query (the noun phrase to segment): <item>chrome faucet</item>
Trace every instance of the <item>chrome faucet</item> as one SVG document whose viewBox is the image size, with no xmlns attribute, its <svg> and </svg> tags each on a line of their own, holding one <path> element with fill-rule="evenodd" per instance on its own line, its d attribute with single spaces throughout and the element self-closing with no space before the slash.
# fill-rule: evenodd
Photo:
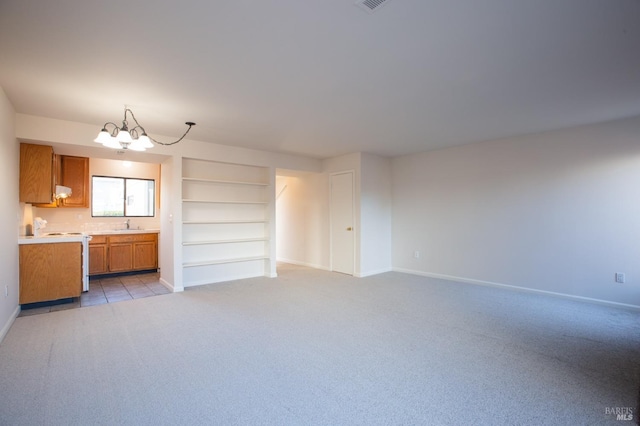
<svg viewBox="0 0 640 426">
<path fill-rule="evenodd" d="M 125 221 L 126 229 L 129 230 L 130 228 L 130 219 L 128 219 Z"/>
</svg>

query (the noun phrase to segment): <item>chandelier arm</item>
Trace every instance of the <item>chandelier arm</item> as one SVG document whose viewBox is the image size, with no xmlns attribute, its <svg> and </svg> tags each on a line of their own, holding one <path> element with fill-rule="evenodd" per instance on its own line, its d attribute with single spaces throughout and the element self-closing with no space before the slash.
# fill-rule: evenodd
<svg viewBox="0 0 640 426">
<path fill-rule="evenodd" d="M 159 145 L 168 146 L 176 144 L 184 139 L 191 129 L 195 124 L 194 122 L 188 122 L 184 123 L 189 126 L 188 127 L 184 134 L 177 140 L 172 142 L 167 143 L 161 142 L 149 136 L 149 139 Z M 145 134 L 147 132 L 142 125 L 138 122 L 132 110 L 128 108 L 125 108 L 125 122 L 126 120 L 126 114 L 128 111 L 136 124 L 136 126 L 141 128 Z"/>
<path fill-rule="evenodd" d="M 107 122 L 103 125 L 103 129 L 109 133 L 110 133 L 112 137 L 115 137 L 119 129 L 118 125 L 112 122 Z M 108 132 L 107 127 L 107 125 L 111 125 L 115 128 L 110 132 Z"/>
<path fill-rule="evenodd" d="M 129 130 L 129 131 L 133 138 L 135 133 L 135 138 L 133 139 L 136 139 L 140 136 L 139 133 L 137 129 L 141 129 L 144 135 L 144 133 L 146 133 L 145 129 L 141 126 L 140 125 L 136 125 L 135 127 Z"/>
</svg>

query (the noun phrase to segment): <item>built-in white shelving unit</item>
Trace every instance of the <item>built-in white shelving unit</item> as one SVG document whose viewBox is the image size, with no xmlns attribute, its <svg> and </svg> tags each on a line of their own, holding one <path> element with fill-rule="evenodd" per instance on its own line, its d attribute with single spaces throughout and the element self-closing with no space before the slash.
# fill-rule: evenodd
<svg viewBox="0 0 640 426">
<path fill-rule="evenodd" d="M 269 264 L 271 260 L 270 245 L 270 228 L 273 220 L 270 210 L 272 199 L 269 168 L 194 159 L 183 158 L 182 170 L 183 282 L 185 287 L 249 277 L 269 275 Z"/>
</svg>

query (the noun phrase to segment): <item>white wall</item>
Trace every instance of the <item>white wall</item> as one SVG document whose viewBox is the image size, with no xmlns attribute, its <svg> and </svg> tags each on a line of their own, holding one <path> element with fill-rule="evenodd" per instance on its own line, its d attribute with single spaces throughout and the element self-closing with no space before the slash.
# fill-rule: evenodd
<svg viewBox="0 0 640 426">
<path fill-rule="evenodd" d="M 391 255 L 392 196 L 391 191 L 391 160 L 387 158 L 368 153 L 361 153 L 360 221 L 361 233 L 360 271 L 358 276 L 368 276 L 392 270 Z"/>
<path fill-rule="evenodd" d="M 328 270 L 331 264 L 330 257 L 330 174 L 347 171 L 354 172 L 355 185 L 354 189 L 355 209 L 354 214 L 355 248 L 356 257 L 354 267 L 355 275 L 360 274 L 360 157 L 361 153 L 352 153 L 322 161 L 322 173 L 291 173 L 291 171 L 278 171 L 287 177 L 281 175 L 277 190 L 286 184 L 287 188 L 277 202 L 277 233 L 278 259 L 287 262 Z"/>
<path fill-rule="evenodd" d="M 360 189 L 360 153 L 353 153 L 322 161 L 322 171 L 318 173 L 296 173 L 289 170 L 278 170 L 279 179 L 275 189 L 279 192 L 285 184 L 287 188 L 276 202 L 277 254 L 278 260 L 323 269 L 330 270 L 330 174 L 339 172 L 353 171 L 355 180 L 354 194 L 355 202 L 355 246 L 356 258 L 354 269 L 356 276 L 360 271 L 360 207 L 359 203 Z"/>
<path fill-rule="evenodd" d="M 393 223 L 393 269 L 432 275 L 509 285 L 631 305 L 640 306 L 640 118 L 470 145 L 392 159 Z M 626 284 L 614 283 L 614 272 L 626 272 Z M 414 250 L 420 250 L 420 259 L 413 259 Z"/>
<path fill-rule="evenodd" d="M 177 173 L 179 178 L 181 171 L 181 164 L 176 166 L 173 157 L 168 157 L 161 165 L 160 171 L 161 175 L 160 200 L 160 224 L 161 232 L 158 246 L 159 246 L 158 258 L 161 275 L 160 279 L 161 283 L 174 291 L 181 291 L 184 289 L 181 278 L 182 253 L 181 249 L 174 252 L 174 246 L 176 245 L 174 227 L 174 221 L 181 221 L 181 215 L 176 219 L 174 210 L 176 203 L 172 200 L 172 196 L 176 191 L 175 186 L 180 183 L 175 175 Z M 175 279 L 176 276 L 181 277 L 177 283 Z"/>
<path fill-rule="evenodd" d="M 4 198 L 4 205 L 0 212 L 0 235 L 4 236 L 0 240 L 0 341 L 4 338 L 19 311 L 18 297 L 19 287 L 19 267 L 18 244 L 19 230 L 22 224 L 22 209 L 18 201 L 19 197 L 19 147 L 15 135 L 15 112 L 3 90 L 0 86 L 0 191 Z M 8 289 L 8 296 L 5 294 Z"/>
<path fill-rule="evenodd" d="M 354 276 L 367 276 L 391 270 L 391 163 L 389 159 L 368 153 L 355 153 L 323 161 L 323 173 L 293 173 L 281 171 L 276 189 L 278 193 L 285 184 L 286 188 L 277 201 L 278 260 L 324 269 L 330 269 L 330 201 L 330 173 L 353 171 L 355 179 L 354 196 L 355 200 L 356 262 L 354 266 Z"/>
<path fill-rule="evenodd" d="M 277 260 L 289 263 L 298 264 L 321 269 L 329 270 L 329 190 L 328 175 L 319 173 L 306 173 L 286 171 L 278 171 L 279 175 L 276 181 L 276 195 L 281 194 L 276 201 Z"/>
</svg>

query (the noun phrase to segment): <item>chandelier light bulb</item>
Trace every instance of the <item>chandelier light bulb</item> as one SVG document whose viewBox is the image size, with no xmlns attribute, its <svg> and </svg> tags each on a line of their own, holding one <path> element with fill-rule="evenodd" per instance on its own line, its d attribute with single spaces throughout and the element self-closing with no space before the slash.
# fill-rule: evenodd
<svg viewBox="0 0 640 426">
<path fill-rule="evenodd" d="M 138 138 L 138 140 L 143 147 L 146 148 L 151 148 L 154 146 L 153 145 L 150 139 L 145 132 Z"/>
<path fill-rule="evenodd" d="M 107 128 L 103 128 L 96 139 L 95 138 L 94 142 L 103 144 L 111 139 L 111 135 L 110 134 L 106 129 Z"/>
<path fill-rule="evenodd" d="M 123 127 L 118 133 L 116 137 L 117 140 L 122 143 L 131 143 L 133 140 L 129 132 L 126 127 L 127 126 L 123 126 Z"/>
</svg>

